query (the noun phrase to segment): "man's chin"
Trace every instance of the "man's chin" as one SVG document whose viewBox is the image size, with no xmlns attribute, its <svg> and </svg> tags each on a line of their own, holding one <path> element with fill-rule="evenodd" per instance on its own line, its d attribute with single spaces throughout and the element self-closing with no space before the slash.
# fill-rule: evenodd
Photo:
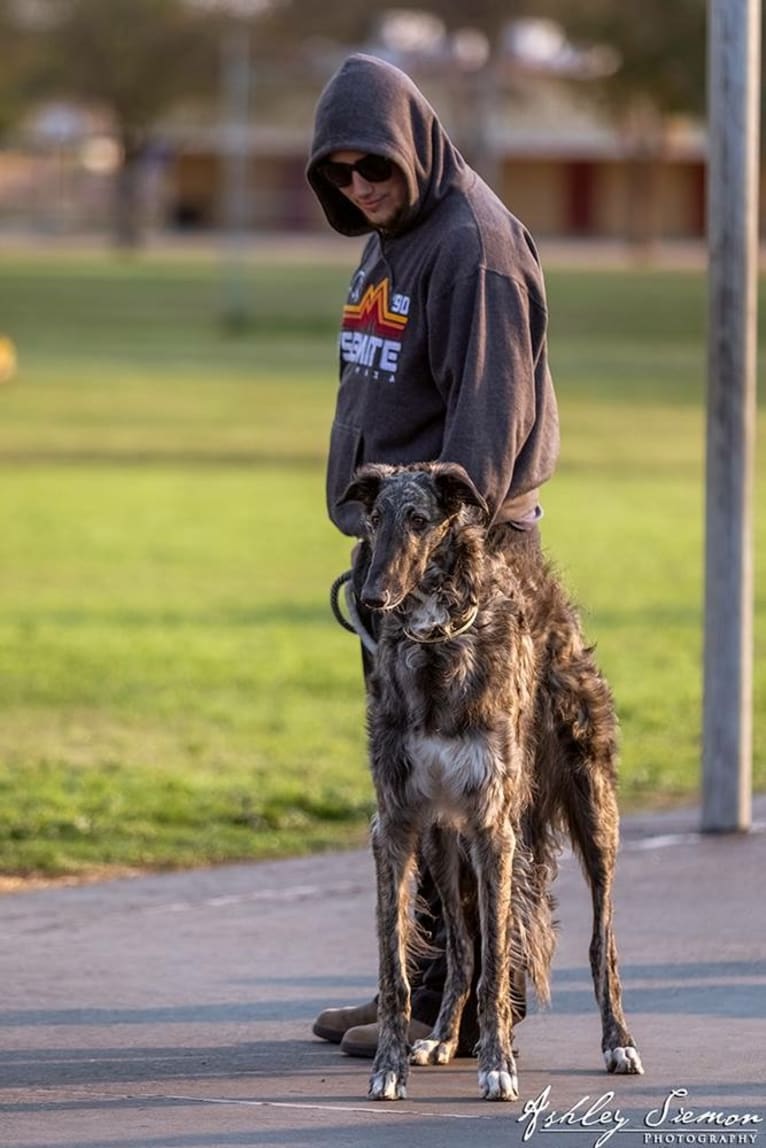
<svg viewBox="0 0 766 1148">
<path fill-rule="evenodd" d="M 362 209 L 364 214 L 368 221 L 376 226 L 385 226 L 388 220 L 394 213 L 382 206 L 380 210 L 368 210 Z"/>
<path fill-rule="evenodd" d="M 379 214 L 365 213 L 368 222 L 379 231 L 388 233 L 396 231 L 402 222 L 406 214 L 406 208 L 401 208 L 394 211 L 387 212 L 383 212 Z"/>
</svg>

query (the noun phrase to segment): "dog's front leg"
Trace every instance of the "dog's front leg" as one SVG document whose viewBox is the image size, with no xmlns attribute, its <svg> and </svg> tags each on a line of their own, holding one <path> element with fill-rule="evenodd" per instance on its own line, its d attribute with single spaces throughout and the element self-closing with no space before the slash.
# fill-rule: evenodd
<svg viewBox="0 0 766 1148">
<path fill-rule="evenodd" d="M 515 834 L 509 820 L 502 820 L 496 825 L 479 831 L 473 841 L 472 855 L 477 875 L 481 929 L 482 972 L 477 991 L 478 1014 L 480 1035 L 478 1047 L 479 1083 L 483 1098 L 491 1100 L 513 1100 L 518 1098 L 518 1080 L 512 1048 L 510 981 L 510 942 L 512 861 L 515 845 Z"/>
<path fill-rule="evenodd" d="M 379 1100 L 395 1100 L 405 1097 L 408 1072 L 408 1048 L 407 1035 L 410 1018 L 410 988 L 406 968 L 407 935 L 409 924 L 409 889 L 415 860 L 416 834 L 413 827 L 379 813 L 373 826 L 372 841 L 377 883 L 377 924 L 379 948 L 378 1045 L 369 1086 L 369 1098 Z"/>
</svg>

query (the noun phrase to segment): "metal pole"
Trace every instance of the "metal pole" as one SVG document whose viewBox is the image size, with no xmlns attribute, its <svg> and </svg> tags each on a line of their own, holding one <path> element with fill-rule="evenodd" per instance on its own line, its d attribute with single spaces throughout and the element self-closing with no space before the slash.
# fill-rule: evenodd
<svg viewBox="0 0 766 1148">
<path fill-rule="evenodd" d="M 753 483 L 756 400 L 756 318 L 758 246 L 758 119 L 760 56 L 760 0 L 709 0 L 709 144 L 708 201 L 709 289 L 705 586 L 705 617 L 702 830 L 710 832 L 747 831 L 751 822 L 753 611 Z"/>
</svg>

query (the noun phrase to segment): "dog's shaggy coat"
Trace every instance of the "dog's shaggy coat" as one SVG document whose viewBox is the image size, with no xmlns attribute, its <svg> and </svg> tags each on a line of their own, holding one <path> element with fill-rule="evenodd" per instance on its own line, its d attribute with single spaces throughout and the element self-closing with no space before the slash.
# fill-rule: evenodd
<svg viewBox="0 0 766 1148">
<path fill-rule="evenodd" d="M 511 1033 L 511 976 L 527 976 L 545 1002 L 554 943 L 550 890 L 560 829 L 569 833 L 593 891 L 593 926 L 589 960 L 602 1021 L 602 1049 L 609 1072 L 641 1073 L 640 1058 L 623 1016 L 612 915 L 612 886 L 618 839 L 616 784 L 616 721 L 610 691 L 582 637 L 578 617 L 537 547 L 519 547 L 518 557 L 509 557 L 488 544 L 486 503 L 462 468 L 451 464 L 418 464 L 409 467 L 365 466 L 357 472 L 343 499 L 366 507 L 370 562 L 360 599 L 379 616 L 378 648 L 368 690 L 369 745 L 378 809 L 372 835 L 376 867 L 379 952 L 379 1040 L 368 1092 L 374 1100 L 404 1097 L 409 1063 L 447 1063 L 455 1053 L 461 1015 L 472 981 L 473 947 L 464 912 L 465 857 L 471 858 L 481 931 L 481 976 L 477 991 L 480 1038 L 477 1047 L 480 1089 L 484 1098 L 510 1100 L 519 1096 Z M 448 971 L 441 1009 L 430 1036 L 409 1049 L 406 1036 L 410 1014 L 407 950 L 412 928 L 410 894 L 419 854 L 428 865 L 443 903 Z"/>
</svg>

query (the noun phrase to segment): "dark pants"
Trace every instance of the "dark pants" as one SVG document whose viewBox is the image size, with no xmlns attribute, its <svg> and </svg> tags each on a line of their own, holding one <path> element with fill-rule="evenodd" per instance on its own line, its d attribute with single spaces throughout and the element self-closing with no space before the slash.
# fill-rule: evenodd
<svg viewBox="0 0 766 1148">
<path fill-rule="evenodd" d="M 423 907 L 416 914 L 418 925 L 430 946 L 437 951 L 436 956 L 416 956 L 411 969 L 412 1017 L 426 1024 L 433 1025 L 440 1009 L 447 970 L 445 951 L 445 928 L 440 900 L 429 870 L 421 862 L 418 886 L 418 899 Z M 459 1055 L 471 1055 L 479 1036 L 476 990 L 481 971 L 481 946 L 476 905 L 466 904 L 468 915 L 473 917 L 474 953 L 474 975 L 470 994 L 462 1017 L 458 1049 Z M 539 530 L 536 526 L 529 530 L 519 530 L 509 525 L 499 525 L 490 530 L 489 543 L 492 548 L 507 555 L 510 560 L 527 548 L 539 549 L 540 544 Z M 354 567 L 354 585 L 359 613 L 363 623 L 374 636 L 377 626 L 376 616 L 365 609 L 360 600 L 360 593 L 369 563 L 369 552 L 364 544 L 358 553 Z M 513 1024 L 519 1023 L 526 1014 L 526 994 L 524 973 L 520 970 L 514 974 L 511 993 Z M 366 683 L 373 668 L 373 656 L 362 646 L 363 669 Z"/>
</svg>

